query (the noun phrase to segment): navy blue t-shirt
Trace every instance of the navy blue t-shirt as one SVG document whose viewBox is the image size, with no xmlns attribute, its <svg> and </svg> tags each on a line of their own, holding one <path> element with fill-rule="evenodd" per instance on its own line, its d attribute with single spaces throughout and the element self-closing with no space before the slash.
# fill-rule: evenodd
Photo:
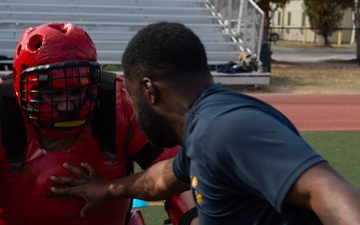
<svg viewBox="0 0 360 225">
<path fill-rule="evenodd" d="M 254 225 L 279 224 L 283 225 L 300 224 L 312 225 L 321 223 L 314 213 L 304 208 L 284 203 L 284 199 L 291 186 L 303 172 L 312 166 L 325 160 L 314 151 L 300 136 L 298 132 L 291 122 L 277 110 L 266 103 L 254 98 L 229 89 L 225 89 L 219 84 L 215 84 L 204 92 L 192 107 L 187 121 L 183 140 L 184 145 L 174 160 L 173 169 L 177 178 L 183 181 L 190 182 L 194 199 L 198 208 L 199 218 L 202 225 L 223 224 L 239 224 Z"/>
</svg>

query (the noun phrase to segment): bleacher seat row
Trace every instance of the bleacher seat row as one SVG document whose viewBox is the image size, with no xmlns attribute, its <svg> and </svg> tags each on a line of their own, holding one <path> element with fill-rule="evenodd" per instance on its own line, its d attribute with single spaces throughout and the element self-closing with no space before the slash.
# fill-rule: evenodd
<svg viewBox="0 0 360 225">
<path fill-rule="evenodd" d="M 230 61 L 237 61 L 239 54 L 253 54 L 241 42 L 235 41 L 233 34 L 230 33 L 224 23 L 224 19 L 219 13 L 215 12 L 214 6 L 207 0 L 104 0 L 100 1 L 90 0 L 65 0 L 60 2 L 53 0 L 38 0 L 34 1 L 18 0 L 0 0 L 0 55 L 8 59 L 0 60 L 0 64 L 10 63 L 14 53 L 17 42 L 21 36 L 24 29 L 28 27 L 50 22 L 71 22 L 81 27 L 87 31 L 94 41 L 97 47 L 99 63 L 103 65 L 120 65 L 122 55 L 128 42 L 135 34 L 139 30 L 148 24 L 160 21 L 170 21 L 183 23 L 195 32 L 200 38 L 204 44 L 207 53 L 209 65 L 219 65 L 224 64 Z"/>
</svg>

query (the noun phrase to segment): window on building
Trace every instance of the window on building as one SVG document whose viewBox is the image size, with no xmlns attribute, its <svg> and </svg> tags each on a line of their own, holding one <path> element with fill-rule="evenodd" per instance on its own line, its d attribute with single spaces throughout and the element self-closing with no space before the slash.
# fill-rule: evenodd
<svg viewBox="0 0 360 225">
<path fill-rule="evenodd" d="M 290 26 L 291 24 L 291 12 L 288 12 L 287 21 L 287 25 Z"/>
<path fill-rule="evenodd" d="M 306 13 L 304 12 L 302 12 L 302 21 L 301 25 L 303 28 L 306 24 Z"/>
<path fill-rule="evenodd" d="M 277 21 L 277 25 L 279 25 L 280 27 L 281 23 L 281 12 L 278 12 Z"/>
</svg>

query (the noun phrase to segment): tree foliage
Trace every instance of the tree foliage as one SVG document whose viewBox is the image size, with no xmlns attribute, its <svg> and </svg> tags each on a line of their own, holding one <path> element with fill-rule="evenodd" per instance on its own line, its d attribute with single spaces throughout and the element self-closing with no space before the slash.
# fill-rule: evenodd
<svg viewBox="0 0 360 225">
<path fill-rule="evenodd" d="M 355 16 L 355 20 L 356 38 L 356 46 L 357 44 L 356 53 L 356 57 L 359 67 L 360 65 L 360 0 L 357 0 L 354 5 L 353 7 L 353 11 Z"/>
<path fill-rule="evenodd" d="M 267 40 L 270 25 L 271 15 L 271 11 L 276 9 L 270 7 L 271 3 L 272 3 L 278 7 L 282 7 L 286 4 L 292 0 L 255 0 L 255 1 L 260 8 L 264 11 L 264 22 L 263 39 L 266 40 Z"/>
<path fill-rule="evenodd" d="M 310 25 L 312 30 L 317 34 L 323 37 L 325 42 L 325 46 L 331 46 L 328 38 L 333 32 L 337 30 L 341 24 L 342 19 L 344 15 L 344 9 L 345 9 L 353 5 L 354 0 L 304 0 L 304 8 L 305 12 L 309 18 Z"/>
</svg>

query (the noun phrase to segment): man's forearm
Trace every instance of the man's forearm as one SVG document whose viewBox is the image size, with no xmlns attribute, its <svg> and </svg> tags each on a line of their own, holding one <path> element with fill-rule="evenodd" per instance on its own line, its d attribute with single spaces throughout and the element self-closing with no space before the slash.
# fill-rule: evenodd
<svg viewBox="0 0 360 225">
<path fill-rule="evenodd" d="M 344 185 L 331 185 L 336 187 L 328 190 L 324 190 L 314 197 L 312 205 L 315 212 L 316 212 L 323 224 L 334 224 L 341 225 L 360 224 L 360 212 L 359 214 L 360 206 L 360 194 L 359 190 L 349 184 L 345 183 Z"/>
<path fill-rule="evenodd" d="M 114 180 L 110 183 L 109 187 L 109 191 L 112 197 L 116 198 L 119 197 L 124 197 L 137 198 L 145 200 L 160 200 L 168 198 L 174 195 L 177 195 L 189 189 L 189 184 L 184 183 L 176 179 L 172 171 L 172 159 L 168 159 L 157 163 L 151 167 L 137 174 L 133 175 L 120 179 Z"/>
<path fill-rule="evenodd" d="M 360 224 L 360 216 L 359 212 L 360 206 L 360 191 L 354 186 L 348 182 L 342 177 L 327 163 L 319 163 L 303 173 L 293 185 L 287 196 L 286 202 L 309 208 L 315 212 L 323 224 L 335 224 L 339 225 Z"/>
</svg>

